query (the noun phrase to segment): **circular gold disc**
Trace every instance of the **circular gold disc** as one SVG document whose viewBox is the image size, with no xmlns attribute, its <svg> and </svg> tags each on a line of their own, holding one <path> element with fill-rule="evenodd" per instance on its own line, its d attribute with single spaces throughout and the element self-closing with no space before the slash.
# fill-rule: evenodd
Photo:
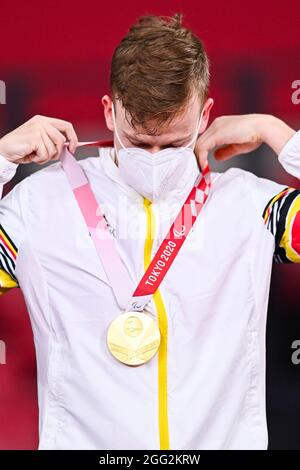
<svg viewBox="0 0 300 470">
<path fill-rule="evenodd" d="M 143 364 L 150 360 L 156 353 L 160 344 L 160 332 L 156 323 L 152 317 L 142 312 L 131 312 L 121 314 L 113 320 L 108 329 L 107 336 L 107 344 L 110 351 L 116 359 L 127 365 L 135 366 Z"/>
</svg>

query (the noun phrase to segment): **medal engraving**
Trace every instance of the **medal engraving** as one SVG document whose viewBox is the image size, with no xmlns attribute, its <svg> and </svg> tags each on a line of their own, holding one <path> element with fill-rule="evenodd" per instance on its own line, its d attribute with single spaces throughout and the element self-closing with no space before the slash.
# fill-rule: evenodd
<svg viewBox="0 0 300 470">
<path fill-rule="evenodd" d="M 107 335 L 107 344 L 110 351 L 115 358 L 127 365 L 135 366 L 143 364 L 149 361 L 157 353 L 160 343 L 160 331 L 155 321 L 151 316 L 141 312 L 128 312 L 120 315 L 110 324 Z"/>
</svg>

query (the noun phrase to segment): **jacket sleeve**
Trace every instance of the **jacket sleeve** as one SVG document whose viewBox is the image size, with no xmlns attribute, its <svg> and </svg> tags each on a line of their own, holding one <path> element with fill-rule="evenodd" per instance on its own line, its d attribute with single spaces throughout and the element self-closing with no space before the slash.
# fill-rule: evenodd
<svg viewBox="0 0 300 470">
<path fill-rule="evenodd" d="M 13 287 L 20 287 L 16 275 L 16 265 L 19 247 L 26 234 L 27 193 L 27 177 L 19 183 L 4 197 L 0 201 L 0 296 Z M 2 185 L 6 182 L 4 178 L 8 178 L 8 172 L 2 180 Z M 12 171 L 9 179 L 11 179 Z"/>
<path fill-rule="evenodd" d="M 275 242 L 274 261 L 280 263 L 300 263 L 300 190 L 293 187 L 285 186 L 270 198 L 264 208 L 262 215 L 265 225 L 275 237 Z M 288 173 L 300 179 L 300 130 L 287 142 L 278 157 L 279 161 Z"/>
<path fill-rule="evenodd" d="M 16 163 L 10 162 L 7 160 L 1 155 L 0 156 L 0 199 L 1 199 L 3 191 L 3 185 L 11 180 L 15 174 L 18 164 Z"/>
</svg>

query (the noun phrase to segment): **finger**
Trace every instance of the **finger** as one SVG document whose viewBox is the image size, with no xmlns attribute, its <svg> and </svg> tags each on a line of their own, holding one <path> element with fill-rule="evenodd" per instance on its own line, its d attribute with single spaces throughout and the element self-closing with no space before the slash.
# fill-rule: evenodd
<svg viewBox="0 0 300 470">
<path fill-rule="evenodd" d="M 57 152 L 55 156 L 52 156 L 52 159 L 59 158 L 60 155 L 64 147 L 67 140 L 65 136 L 57 129 L 52 125 L 48 124 L 50 125 L 45 126 L 45 130 L 48 136 L 54 144 L 56 147 Z"/>
<path fill-rule="evenodd" d="M 201 169 L 203 164 L 205 164 L 207 160 L 207 154 L 211 151 L 217 147 L 222 146 L 216 150 L 215 149 L 214 155 L 217 160 L 225 160 L 237 155 L 242 152 L 240 151 L 244 144 L 232 144 L 224 142 L 225 138 L 221 136 L 220 132 L 215 129 L 209 129 L 201 136 L 197 145 L 197 149 L 198 157 L 201 163 Z"/>
<path fill-rule="evenodd" d="M 66 136 L 69 142 L 68 146 L 70 151 L 74 153 L 78 144 L 78 139 L 75 131 L 74 128 L 71 123 L 58 119 L 53 118 L 49 118 L 48 122 L 61 132 Z"/>
<path fill-rule="evenodd" d="M 39 142 L 36 145 L 36 147 L 32 153 L 33 155 L 32 161 L 38 164 L 41 164 L 48 160 L 48 152 L 41 135 Z"/>
<path fill-rule="evenodd" d="M 203 161 L 203 159 L 207 159 L 207 154 L 211 151 L 217 146 L 215 133 L 210 131 L 211 130 L 207 130 L 205 133 L 200 136 L 196 143 L 195 148 L 195 152 L 199 159 L 199 160 Z"/>
<path fill-rule="evenodd" d="M 202 172 L 208 163 L 208 155 L 209 151 L 213 149 L 214 145 L 212 141 L 207 140 L 207 143 L 203 138 L 203 133 L 202 135 L 197 141 L 195 147 L 194 152 L 198 160 L 201 170 Z"/>
<path fill-rule="evenodd" d="M 200 166 L 202 172 L 208 163 L 208 152 L 204 149 L 200 149 L 202 150 L 198 151 L 196 155 Z"/>
<path fill-rule="evenodd" d="M 43 142 L 47 150 L 47 158 L 43 163 L 52 159 L 52 158 L 57 156 L 58 152 L 57 148 L 55 144 L 49 136 L 47 132 L 46 132 L 44 128 L 41 132 L 41 137 L 42 135 Z"/>
<path fill-rule="evenodd" d="M 18 163 L 25 164 L 32 163 L 34 158 L 36 157 L 36 154 L 34 153 L 30 153 L 32 154 L 29 154 L 22 158 L 18 160 Z"/>
<path fill-rule="evenodd" d="M 217 133 L 210 130 L 208 130 L 203 134 L 201 135 L 197 142 L 196 147 L 197 148 L 199 148 L 199 150 L 204 149 L 208 151 L 208 152 L 212 150 L 219 145 L 218 142 L 219 142 Z"/>
<path fill-rule="evenodd" d="M 199 141 L 199 146 L 203 146 L 209 151 L 213 150 L 216 147 L 230 145 L 234 143 L 238 143 L 236 138 L 233 138 L 233 134 L 235 134 L 234 129 L 232 129 L 232 126 L 226 125 L 226 120 L 224 119 L 222 120 L 223 124 L 221 126 L 220 121 L 215 120 L 204 133 L 200 136 Z M 242 141 L 239 143 L 243 143 Z"/>
</svg>

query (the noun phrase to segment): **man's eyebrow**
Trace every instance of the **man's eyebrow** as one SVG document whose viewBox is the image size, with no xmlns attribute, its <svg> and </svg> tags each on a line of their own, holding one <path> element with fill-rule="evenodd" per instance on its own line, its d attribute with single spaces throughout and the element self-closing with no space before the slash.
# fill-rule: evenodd
<svg viewBox="0 0 300 470">
<path fill-rule="evenodd" d="M 123 133 L 128 140 L 131 141 L 137 142 L 140 144 L 149 145 L 148 143 L 140 141 L 139 139 L 134 136 L 132 136 L 125 131 L 123 131 Z M 175 140 L 169 143 L 172 144 L 173 144 L 185 141 L 191 138 L 193 136 L 190 134 L 186 136 Z M 166 145 L 168 145 L 167 143 Z"/>
</svg>

